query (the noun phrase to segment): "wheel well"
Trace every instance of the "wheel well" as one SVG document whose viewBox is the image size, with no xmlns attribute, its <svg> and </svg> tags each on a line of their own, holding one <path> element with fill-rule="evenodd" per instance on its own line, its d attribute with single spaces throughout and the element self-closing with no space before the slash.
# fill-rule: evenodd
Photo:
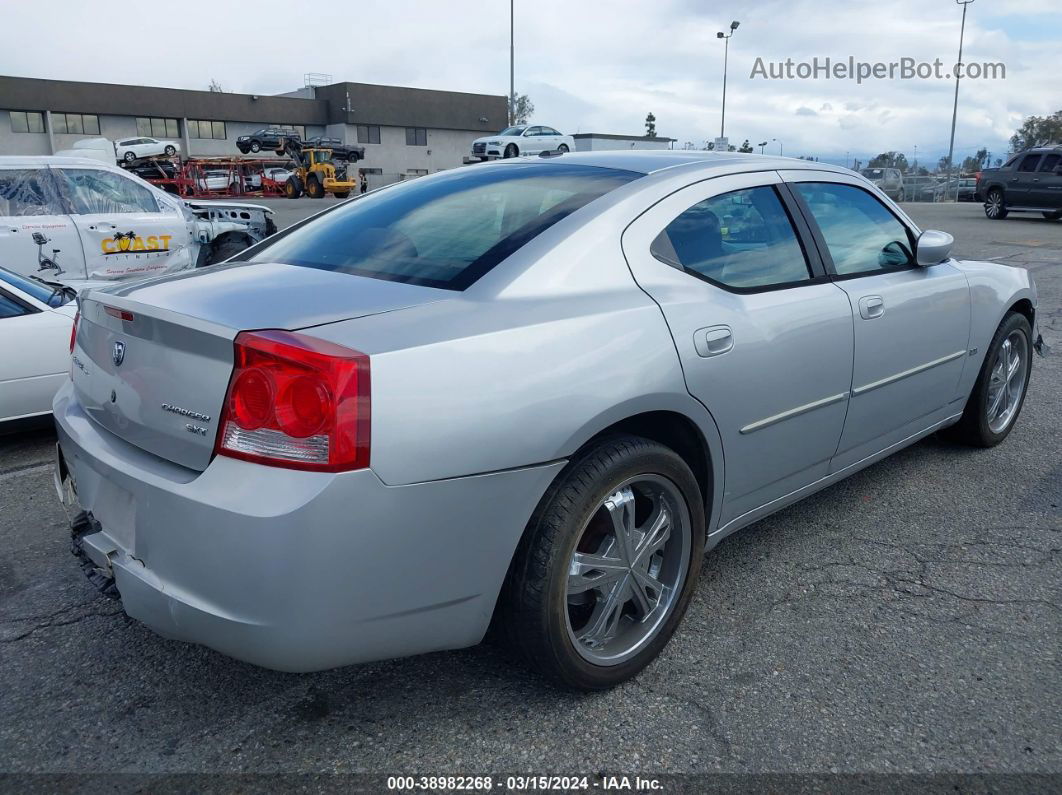
<svg viewBox="0 0 1062 795">
<path fill-rule="evenodd" d="M 696 478 L 705 504 L 706 515 L 710 515 L 711 506 L 709 501 L 712 489 L 712 478 L 711 459 L 706 441 L 698 428 L 691 420 L 679 413 L 668 411 L 654 411 L 631 416 L 604 429 L 589 440 L 583 447 L 588 446 L 605 437 L 620 434 L 629 434 L 643 437 L 657 442 L 676 452 L 688 465 Z"/>
<path fill-rule="evenodd" d="M 1017 312 L 1026 317 L 1030 324 L 1030 327 L 1035 327 L 1035 311 L 1030 300 L 1026 299 L 1021 299 L 1009 308 L 1007 312 Z"/>
</svg>

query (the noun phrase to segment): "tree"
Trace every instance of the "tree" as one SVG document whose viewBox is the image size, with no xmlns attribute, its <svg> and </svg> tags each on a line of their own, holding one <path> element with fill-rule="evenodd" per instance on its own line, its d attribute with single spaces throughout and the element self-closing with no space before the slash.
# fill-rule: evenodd
<svg viewBox="0 0 1062 795">
<path fill-rule="evenodd" d="M 737 151 L 744 153 L 753 153 L 753 148 L 748 139 L 745 139 L 742 145 Z"/>
<path fill-rule="evenodd" d="M 1052 143 L 1062 143 L 1062 110 L 1058 110 L 1053 115 L 1044 117 L 1032 116 L 1028 117 L 1010 140 L 1011 150 L 1016 153 L 1036 146 Z"/>
<path fill-rule="evenodd" d="M 534 105 L 526 94 L 514 94 L 509 99 L 509 108 L 510 122 L 512 125 L 527 124 L 534 112 Z"/>
<path fill-rule="evenodd" d="M 691 150 L 695 149 L 695 144 L 691 141 L 686 141 L 683 145 L 682 150 Z"/>
<path fill-rule="evenodd" d="M 876 168 L 897 168 L 904 174 L 909 168 L 909 164 L 905 156 L 901 153 L 893 151 L 889 151 L 884 153 L 879 154 L 870 160 L 867 167 Z"/>
<path fill-rule="evenodd" d="M 220 82 L 213 78 L 212 77 L 208 88 L 209 92 L 216 93 L 226 93 Z"/>
<path fill-rule="evenodd" d="M 706 140 L 701 150 L 708 151 L 714 151 L 715 146 L 714 141 Z"/>
<path fill-rule="evenodd" d="M 990 156 L 986 148 L 980 148 L 975 155 L 967 157 L 962 161 L 961 171 L 964 173 L 971 173 L 979 171 L 987 165 L 990 161 Z"/>
<path fill-rule="evenodd" d="M 647 116 L 645 120 L 646 137 L 650 137 L 651 138 L 656 137 L 656 117 L 651 111 Z"/>
<path fill-rule="evenodd" d="M 943 173 L 948 171 L 950 166 L 950 159 L 946 156 L 944 156 L 939 159 L 937 167 L 938 173 Z"/>
</svg>

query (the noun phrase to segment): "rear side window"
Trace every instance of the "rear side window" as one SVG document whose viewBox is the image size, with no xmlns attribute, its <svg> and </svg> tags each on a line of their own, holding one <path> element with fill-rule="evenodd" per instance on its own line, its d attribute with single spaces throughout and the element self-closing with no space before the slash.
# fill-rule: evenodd
<svg viewBox="0 0 1062 795">
<path fill-rule="evenodd" d="M 124 213 L 159 213 L 160 207 L 149 189 L 127 177 L 110 171 L 91 169 L 74 169 L 62 168 L 55 171 L 68 195 L 75 214 Z"/>
<path fill-rule="evenodd" d="M 21 302 L 4 292 L 0 290 L 0 319 L 16 317 L 31 313 Z"/>
<path fill-rule="evenodd" d="M 1020 165 L 1018 170 L 1022 172 L 1035 172 L 1042 156 L 1038 154 L 1031 154 L 1024 157 Z"/>
<path fill-rule="evenodd" d="M 634 172 L 583 166 L 537 163 L 497 167 L 465 168 L 389 188 L 375 195 L 355 200 L 288 233 L 247 258 L 251 261 L 284 263 L 453 290 L 462 290 L 546 229 L 600 196 L 641 176 Z"/>
<path fill-rule="evenodd" d="M 46 169 L 0 169 L 0 217 L 10 217 L 52 215 L 61 215 L 65 212 Z"/>
<path fill-rule="evenodd" d="M 725 287 L 746 290 L 798 283 L 811 279 L 805 255 L 786 211 L 773 188 L 765 186 L 740 190 L 709 198 L 689 208 L 668 225 L 651 244 L 651 252 L 657 259 L 696 276 Z"/>
<path fill-rule="evenodd" d="M 1058 167 L 1061 156 L 1057 154 L 1051 154 L 1044 157 L 1039 169 L 1042 172 L 1054 172 Z"/>
<path fill-rule="evenodd" d="M 798 182 L 791 185 L 803 199 L 822 232 L 837 275 L 850 275 L 900 269 L 913 264 L 912 242 L 906 227 L 875 197 L 868 192 L 856 187 L 844 184 Z"/>
</svg>

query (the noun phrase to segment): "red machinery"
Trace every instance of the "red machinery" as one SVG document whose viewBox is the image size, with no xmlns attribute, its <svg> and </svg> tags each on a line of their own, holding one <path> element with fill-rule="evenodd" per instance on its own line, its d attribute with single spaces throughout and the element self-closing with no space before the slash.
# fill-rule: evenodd
<svg viewBox="0 0 1062 795">
<path fill-rule="evenodd" d="M 182 158 L 154 159 L 138 166 L 134 171 L 142 178 L 166 191 L 183 197 L 200 198 L 221 198 L 243 196 L 283 196 L 289 162 L 283 159 L 251 159 L 226 157 L 212 158 Z"/>
</svg>

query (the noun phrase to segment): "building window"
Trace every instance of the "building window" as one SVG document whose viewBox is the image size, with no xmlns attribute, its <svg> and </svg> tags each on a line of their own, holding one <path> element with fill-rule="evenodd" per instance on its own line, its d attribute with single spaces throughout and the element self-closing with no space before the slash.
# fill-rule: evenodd
<svg viewBox="0 0 1062 795">
<path fill-rule="evenodd" d="M 358 143 L 381 144 L 381 138 L 380 127 L 376 125 L 357 125 L 357 135 Z"/>
<path fill-rule="evenodd" d="M 411 168 L 407 170 L 407 176 L 421 176 L 429 174 L 427 169 Z"/>
<path fill-rule="evenodd" d="M 293 131 L 298 134 L 300 139 L 305 140 L 306 136 L 305 125 L 285 124 L 275 124 L 271 127 Z"/>
<path fill-rule="evenodd" d="M 64 133 L 75 134 L 99 135 L 100 131 L 98 116 L 94 114 L 66 113 L 51 113 L 52 133 L 60 134 Z"/>
<path fill-rule="evenodd" d="M 137 135 L 158 138 L 175 138 L 179 136 L 177 118 L 136 117 Z"/>
<path fill-rule="evenodd" d="M 422 128 L 406 128 L 406 144 L 412 146 L 427 146 L 427 136 L 426 129 Z"/>
<path fill-rule="evenodd" d="M 12 131 L 16 133 L 44 133 L 43 115 L 41 112 L 23 111 L 10 111 Z"/>
<path fill-rule="evenodd" d="M 196 120 L 187 120 L 187 129 L 189 138 L 200 139 L 209 139 L 226 140 L 227 138 L 225 122 L 218 121 Z"/>
</svg>

